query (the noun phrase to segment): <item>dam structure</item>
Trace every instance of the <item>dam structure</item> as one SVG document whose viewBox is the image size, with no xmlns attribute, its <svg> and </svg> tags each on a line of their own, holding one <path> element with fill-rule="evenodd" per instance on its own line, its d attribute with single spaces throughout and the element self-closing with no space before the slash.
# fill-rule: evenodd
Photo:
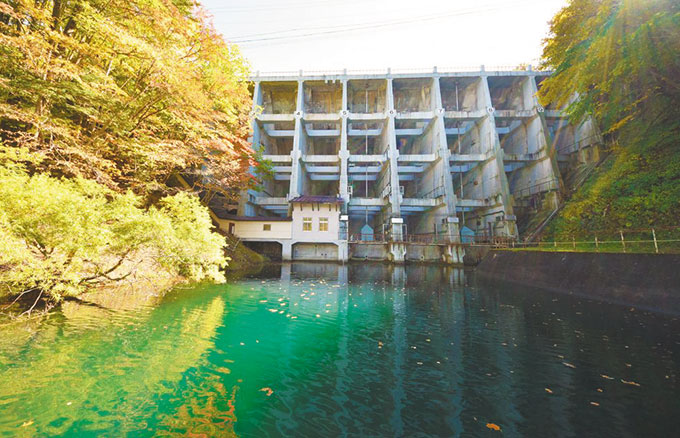
<svg viewBox="0 0 680 438">
<path fill-rule="evenodd" d="M 563 184 L 559 167 L 600 141 L 590 121 L 574 127 L 558 108 L 542 108 L 536 94 L 550 73 L 528 69 L 487 70 L 483 66 L 471 71 L 415 71 L 258 73 L 253 78 L 252 145 L 271 166 L 273 175 L 262 182 L 262 190 L 243 192 L 236 213 L 223 218 L 231 224 L 249 222 L 250 231 L 244 241 L 275 241 L 282 245 L 283 259 L 314 259 L 383 258 L 398 262 L 406 260 L 441 260 L 451 263 L 461 263 L 464 243 L 520 238 L 519 224 L 539 208 L 555 208 Z M 294 214 L 296 205 L 308 206 L 325 225 L 290 225 L 291 230 L 309 230 L 311 236 L 322 227 L 323 235 L 333 234 L 333 238 L 297 240 L 293 231 L 283 240 L 257 232 L 256 228 L 267 229 L 266 221 L 312 221 L 312 215 Z M 333 213 L 331 219 L 318 217 L 325 209 Z M 337 224 L 337 229 L 328 230 L 328 223 Z"/>
</svg>

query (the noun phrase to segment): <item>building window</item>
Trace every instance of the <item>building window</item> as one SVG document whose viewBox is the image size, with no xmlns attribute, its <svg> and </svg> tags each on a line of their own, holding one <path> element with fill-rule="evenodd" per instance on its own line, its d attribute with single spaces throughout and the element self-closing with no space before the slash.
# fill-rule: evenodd
<svg viewBox="0 0 680 438">
<path fill-rule="evenodd" d="M 328 231 L 328 218 L 324 217 L 320 218 L 319 219 L 319 231 Z"/>
<path fill-rule="evenodd" d="M 271 231 L 271 224 L 263 224 L 263 231 Z"/>
<path fill-rule="evenodd" d="M 310 217 L 307 217 L 303 218 L 303 231 L 312 231 L 312 218 Z"/>
</svg>

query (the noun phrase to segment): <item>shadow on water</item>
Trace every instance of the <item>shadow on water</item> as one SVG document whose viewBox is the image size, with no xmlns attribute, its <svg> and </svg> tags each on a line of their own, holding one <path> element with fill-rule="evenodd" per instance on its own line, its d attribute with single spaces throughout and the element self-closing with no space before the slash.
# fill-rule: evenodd
<svg viewBox="0 0 680 438">
<path fill-rule="evenodd" d="M 506 436 L 669 436 L 680 426 L 680 390 L 677 379 L 680 348 L 680 325 L 677 318 L 515 286 L 481 281 L 470 271 L 432 265 L 288 263 L 271 265 L 231 284 L 177 289 L 156 303 L 121 312 L 73 305 L 44 321 L 0 331 L 0 436 L 241 436 L 245 437 L 388 436 L 492 436 L 500 434 L 486 426 L 493 422 Z"/>
</svg>

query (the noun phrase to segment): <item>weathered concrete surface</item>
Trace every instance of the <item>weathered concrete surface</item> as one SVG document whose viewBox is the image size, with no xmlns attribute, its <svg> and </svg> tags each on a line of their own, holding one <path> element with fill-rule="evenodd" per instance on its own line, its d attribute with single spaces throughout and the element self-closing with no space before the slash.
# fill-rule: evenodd
<svg viewBox="0 0 680 438">
<path fill-rule="evenodd" d="M 361 260 L 388 260 L 388 244 L 366 243 L 353 243 L 349 245 L 350 247 L 350 259 Z"/>
<path fill-rule="evenodd" d="M 407 244 L 406 259 L 407 261 L 424 262 L 441 262 L 442 258 L 442 254 L 441 247 L 437 245 Z"/>
<path fill-rule="evenodd" d="M 465 266 L 477 266 L 484 258 L 488 254 L 490 250 L 490 246 L 466 246 L 464 255 L 463 262 Z"/>
<path fill-rule="evenodd" d="M 342 71 L 306 74 L 257 74 L 253 78 L 253 98 L 252 145 L 273 163 L 274 177 L 262 181 L 263 191 L 248 190 L 241 195 L 238 216 L 286 217 L 289 213 L 289 201 L 300 195 L 340 196 L 344 201 L 342 215 L 347 217 L 348 235 L 389 233 L 391 241 L 399 242 L 409 235 L 442 235 L 457 243 L 463 226 L 482 236 L 518 237 L 517 218 L 528 218 L 538 206 L 549 205 L 562 185 L 557 159 L 565 160 L 600 141 L 595 125 L 589 122 L 575 125 L 557 108 L 542 108 L 535 96 L 550 73 L 544 71 L 489 71 L 482 68 L 476 72 L 467 71 L 375 72 L 371 73 Z M 398 264 L 410 256 L 397 245 L 390 248 L 388 256 Z M 432 255 L 416 251 L 410 255 L 412 261 L 429 259 Z M 448 250 L 443 255 L 449 263 L 459 263 L 459 256 Z M 361 231 L 367 224 L 372 231 Z"/>
<path fill-rule="evenodd" d="M 680 314 L 680 255 L 575 253 L 523 251 L 496 251 L 489 253 L 478 266 L 477 271 L 481 278 L 490 278 L 517 283 L 563 293 L 577 295 L 632 306 L 638 308 Z"/>
</svg>

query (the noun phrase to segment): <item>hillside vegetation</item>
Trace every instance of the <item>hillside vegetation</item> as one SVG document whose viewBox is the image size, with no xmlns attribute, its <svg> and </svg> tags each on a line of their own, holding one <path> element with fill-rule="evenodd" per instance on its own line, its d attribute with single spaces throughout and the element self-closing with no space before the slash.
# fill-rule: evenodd
<svg viewBox="0 0 680 438">
<path fill-rule="evenodd" d="M 207 211 L 194 196 L 171 188 L 174 174 L 189 175 L 198 187 L 231 194 L 253 182 L 248 171 L 255 159 L 246 140 L 251 102 L 247 84 L 248 67 L 235 46 L 227 45 L 215 31 L 199 5 L 192 0 L 0 0 L 0 232 L 0 300 L 3 295 L 19 296 L 30 290 L 57 302 L 67 295 L 77 295 L 91 285 L 121 279 L 130 274 L 130 261 L 140 259 L 163 270 L 197 280 L 218 277 L 218 270 L 225 265 L 225 239 L 212 231 Z"/>
<path fill-rule="evenodd" d="M 584 237 L 615 235 L 621 230 L 677 226 L 680 212 L 680 3 L 674 0 L 571 0 L 567 6 L 555 16 L 551 24 L 551 34 L 544 47 L 544 67 L 554 69 L 556 73 L 546 81 L 540 96 L 543 104 L 554 103 L 567 107 L 568 114 L 576 122 L 591 114 L 613 147 L 609 158 L 567 203 L 546 231 L 548 239 L 566 240 Z M 575 92 L 579 100 L 571 101 Z"/>
</svg>

